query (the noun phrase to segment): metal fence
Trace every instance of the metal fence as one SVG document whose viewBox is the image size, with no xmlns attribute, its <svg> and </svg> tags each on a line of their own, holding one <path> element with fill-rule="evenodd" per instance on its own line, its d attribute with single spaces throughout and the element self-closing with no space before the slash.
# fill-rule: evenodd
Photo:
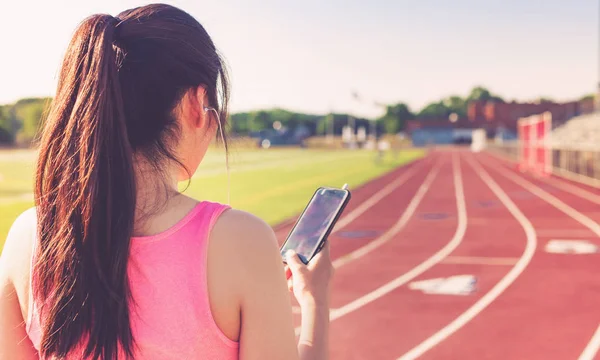
<svg viewBox="0 0 600 360">
<path fill-rule="evenodd" d="M 576 181 L 592 186 L 600 188 L 600 145 L 581 145 L 563 146 L 552 146 L 551 151 L 551 163 L 552 173 Z M 520 162 L 520 146 L 518 141 L 500 144 L 490 143 L 486 144 L 487 150 L 514 162 Z"/>
</svg>

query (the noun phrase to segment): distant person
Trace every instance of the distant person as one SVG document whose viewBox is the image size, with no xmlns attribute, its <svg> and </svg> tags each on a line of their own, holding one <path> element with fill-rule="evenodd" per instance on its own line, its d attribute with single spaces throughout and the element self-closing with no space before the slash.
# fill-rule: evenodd
<svg viewBox="0 0 600 360">
<path fill-rule="evenodd" d="M 95 15 L 84 20 L 75 33 L 62 64 L 57 91 L 43 131 L 35 182 L 35 207 L 21 214 L 12 226 L 0 263 L 0 360 L 49 358 L 72 359 L 159 359 L 327 359 L 329 309 L 328 292 L 332 267 L 327 246 L 309 266 L 304 266 L 296 255 L 287 256 L 292 276 L 288 283 L 273 230 L 260 219 L 217 202 L 197 201 L 177 192 L 177 182 L 190 180 L 227 115 L 228 82 L 221 59 L 205 29 L 187 13 L 169 5 L 150 5 L 125 11 L 117 16 Z M 302 329 L 296 345 L 291 302 L 287 287 L 291 287 L 302 311 Z"/>
<path fill-rule="evenodd" d="M 379 163 L 383 162 L 384 156 L 385 156 L 385 152 L 390 148 L 389 142 L 388 142 L 384 140 L 380 140 L 376 142 L 377 149 L 377 153 L 376 162 Z"/>
</svg>

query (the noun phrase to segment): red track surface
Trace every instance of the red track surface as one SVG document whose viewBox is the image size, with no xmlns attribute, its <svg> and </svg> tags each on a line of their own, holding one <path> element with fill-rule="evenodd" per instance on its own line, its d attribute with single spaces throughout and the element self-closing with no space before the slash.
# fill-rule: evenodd
<svg viewBox="0 0 600 360">
<path fill-rule="evenodd" d="M 331 337 L 331 359 L 338 359 L 538 359 L 599 359 L 596 346 L 590 342 L 600 323 L 600 253 L 584 254 L 554 254 L 545 251 L 546 243 L 552 239 L 569 239 L 586 240 L 600 246 L 600 203 L 585 193 L 600 194 L 599 190 L 560 179 L 543 180 L 517 172 L 512 165 L 489 155 L 460 151 L 433 151 L 428 157 L 390 173 L 353 191 L 353 198 L 344 215 L 349 215 L 390 183 L 409 173 L 407 180 L 331 236 L 332 255 L 338 266 L 333 283 Z M 447 295 L 429 294 L 408 287 L 414 281 L 448 277 L 454 275 L 474 275 L 477 280 L 475 292 L 467 295 Z M 291 225 L 287 224 L 276 229 L 281 241 Z M 366 231 L 367 235 L 357 238 L 347 236 L 350 231 Z M 365 246 L 372 247 L 368 252 L 360 253 Z M 460 211 L 463 201 L 465 213 Z"/>
</svg>

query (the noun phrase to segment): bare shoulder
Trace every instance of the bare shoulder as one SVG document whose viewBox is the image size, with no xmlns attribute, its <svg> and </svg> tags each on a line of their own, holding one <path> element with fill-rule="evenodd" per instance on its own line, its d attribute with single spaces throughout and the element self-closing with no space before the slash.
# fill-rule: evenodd
<svg viewBox="0 0 600 360">
<path fill-rule="evenodd" d="M 37 222 L 36 209 L 33 207 L 21 213 L 13 223 L 10 229 L 0 256 L 0 266 L 3 272 L 8 271 L 9 275 L 24 269 L 24 261 L 29 266 L 29 261 L 24 260 L 30 259 L 33 245 L 32 243 L 37 227 Z"/>
<path fill-rule="evenodd" d="M 214 246 L 219 248 L 218 253 L 227 254 L 227 262 L 233 267 L 250 277 L 255 276 L 259 277 L 266 271 L 272 271 L 277 268 L 283 268 L 283 264 L 279 254 L 277 239 L 273 230 L 264 220 L 248 212 L 232 209 L 223 213 L 215 224 L 211 236 L 211 242 L 215 244 Z"/>
<path fill-rule="evenodd" d="M 29 230 L 32 230 L 31 226 L 34 226 L 33 230 L 35 230 L 35 227 L 37 219 L 36 207 L 32 207 L 22 212 L 16 219 L 11 227 L 10 232 L 19 231 L 23 231 L 32 232 Z"/>
<path fill-rule="evenodd" d="M 29 282 L 30 268 L 34 236 L 37 228 L 37 220 L 35 208 L 30 208 L 19 215 L 12 225 L 10 229 L 0 256 L 0 281 L 3 287 L 15 290 L 23 318 L 26 318 L 27 312 L 29 292 Z"/>
<path fill-rule="evenodd" d="M 240 249 L 252 250 L 253 249 L 258 250 L 277 249 L 277 241 L 273 229 L 262 219 L 250 213 L 239 210 L 232 209 L 223 213 L 216 222 L 214 227 L 212 236 L 220 239 L 220 242 L 228 243 Z"/>
</svg>

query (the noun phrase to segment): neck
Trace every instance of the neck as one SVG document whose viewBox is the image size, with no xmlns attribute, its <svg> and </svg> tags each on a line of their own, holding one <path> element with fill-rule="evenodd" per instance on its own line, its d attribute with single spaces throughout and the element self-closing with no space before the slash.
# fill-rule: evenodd
<svg viewBox="0 0 600 360">
<path fill-rule="evenodd" d="M 139 234 L 145 233 L 151 219 L 164 213 L 170 203 L 178 198 L 180 194 L 177 189 L 177 178 L 174 171 L 169 171 L 168 166 L 164 170 L 160 171 L 141 156 L 137 156 L 135 160 L 136 194 L 136 208 L 134 224 L 134 233 Z"/>
</svg>

